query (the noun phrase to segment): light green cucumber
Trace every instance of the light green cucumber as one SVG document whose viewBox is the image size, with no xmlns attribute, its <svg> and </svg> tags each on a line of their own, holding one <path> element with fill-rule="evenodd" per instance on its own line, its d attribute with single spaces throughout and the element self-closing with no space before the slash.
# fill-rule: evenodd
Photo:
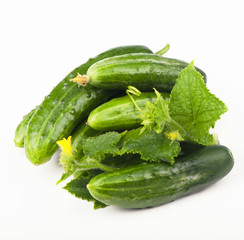
<svg viewBox="0 0 244 240">
<path fill-rule="evenodd" d="M 142 121 L 137 117 L 140 113 L 128 95 L 122 97 L 113 99 L 101 105 L 92 111 L 89 115 L 87 122 L 88 125 L 94 129 L 101 131 L 124 130 L 140 127 Z M 133 96 L 134 99 L 137 105 L 143 110 L 146 106 L 146 102 L 154 103 L 157 98 L 156 94 L 153 92 L 149 92 L 147 93 L 143 93 L 139 96 Z M 161 93 L 165 99 L 169 99 L 169 93 Z"/>
<path fill-rule="evenodd" d="M 14 142 L 16 147 L 20 147 L 23 148 L 24 146 L 24 140 L 26 133 L 28 124 L 32 116 L 33 116 L 36 109 L 33 109 L 31 112 L 24 116 L 22 120 L 18 125 L 15 131 L 15 133 Z"/>
</svg>

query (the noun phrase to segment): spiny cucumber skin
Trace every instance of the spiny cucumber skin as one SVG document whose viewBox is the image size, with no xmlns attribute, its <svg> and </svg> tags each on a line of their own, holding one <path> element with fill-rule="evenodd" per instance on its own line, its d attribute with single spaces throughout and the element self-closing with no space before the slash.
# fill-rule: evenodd
<svg viewBox="0 0 244 240">
<path fill-rule="evenodd" d="M 94 129 L 101 131 L 126 130 L 135 128 L 140 127 L 142 120 L 137 117 L 140 113 L 128 95 L 119 98 L 115 98 L 99 106 L 92 111 L 89 115 L 87 122 L 88 125 Z M 141 109 L 145 109 L 146 105 L 146 102 L 154 103 L 158 97 L 156 95 L 153 91 L 148 93 L 143 93 L 139 96 L 133 96 L 136 103 Z M 169 99 L 169 93 L 161 93 L 165 99 Z"/>
<path fill-rule="evenodd" d="M 142 91 L 153 91 L 153 88 L 155 88 L 159 91 L 171 91 L 181 70 L 188 66 L 188 63 L 180 60 L 167 58 L 155 54 L 145 53 L 133 53 L 119 56 L 112 57 L 99 61 L 91 66 L 87 71 L 87 75 L 90 83 L 94 86 L 99 88 L 108 89 L 127 89 L 129 85 L 133 86 L 137 88 Z M 203 71 L 198 68 L 196 68 L 203 76 L 206 82 L 206 75 Z"/>
<path fill-rule="evenodd" d="M 228 148 L 220 145 L 211 145 L 197 151 L 187 156 L 178 159 L 174 166 L 164 163 L 155 164 L 149 163 L 142 164 L 126 168 L 111 172 L 103 173 L 91 179 L 87 187 L 94 198 L 108 205 L 112 205 L 124 208 L 144 208 L 157 206 L 177 199 L 184 196 L 197 192 L 214 183 L 228 174 L 231 170 L 234 164 L 233 156 L 232 155 Z"/>
<path fill-rule="evenodd" d="M 32 116 L 33 116 L 36 109 L 33 109 L 33 110 L 23 117 L 22 121 L 20 122 L 15 131 L 15 135 L 14 142 L 16 147 L 18 147 L 23 148 L 24 146 L 24 140 L 26 133 L 28 124 Z"/>
<path fill-rule="evenodd" d="M 58 148 L 56 142 L 64 137 L 68 137 L 77 124 L 87 117 L 90 111 L 107 100 L 117 92 L 113 91 L 109 91 L 96 88 L 89 84 L 84 87 L 80 87 L 75 83 L 69 81 L 71 79 L 77 76 L 77 74 L 85 74 L 90 66 L 96 62 L 105 58 L 121 54 L 137 52 L 152 52 L 147 47 L 141 46 L 123 46 L 125 47 L 120 47 L 109 50 L 101 54 L 94 58 L 89 59 L 86 63 L 75 69 L 60 82 L 44 100 L 38 107 L 35 114 L 28 125 L 27 132 L 25 138 L 25 152 L 28 159 L 35 165 L 39 165 L 49 161 L 52 156 Z"/>
</svg>

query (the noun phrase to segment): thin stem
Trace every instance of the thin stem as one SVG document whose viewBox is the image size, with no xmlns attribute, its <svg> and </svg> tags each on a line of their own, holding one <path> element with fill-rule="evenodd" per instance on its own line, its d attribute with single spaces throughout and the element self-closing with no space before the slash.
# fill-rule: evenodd
<svg viewBox="0 0 244 240">
<path fill-rule="evenodd" d="M 88 157 L 85 156 L 81 159 L 83 159 L 81 163 L 76 163 L 77 167 L 78 170 L 82 170 L 95 169 L 100 169 L 104 171 L 111 171 L 115 170 L 115 168 L 101 163 L 99 162 L 95 159 Z"/>
<path fill-rule="evenodd" d="M 132 86 L 128 86 L 128 87 L 127 91 L 132 94 L 138 96 L 142 95 L 141 94 L 141 91 L 137 89 L 137 88 Z"/>
<path fill-rule="evenodd" d="M 98 168 L 104 171 L 114 171 L 115 169 L 115 168 L 104 164 L 98 163 L 97 165 L 100 167 Z"/>
<path fill-rule="evenodd" d="M 134 99 L 131 95 L 132 94 L 138 96 L 142 95 L 141 94 L 141 92 L 136 88 L 132 86 L 128 86 L 128 89 L 126 91 L 127 94 L 130 98 L 136 107 L 139 111 L 140 112 L 142 111 L 140 107 L 139 107 Z"/>
<path fill-rule="evenodd" d="M 170 45 L 167 43 L 164 48 L 160 50 L 155 53 L 156 54 L 161 56 L 168 52 L 169 48 L 170 50 Z"/>
</svg>

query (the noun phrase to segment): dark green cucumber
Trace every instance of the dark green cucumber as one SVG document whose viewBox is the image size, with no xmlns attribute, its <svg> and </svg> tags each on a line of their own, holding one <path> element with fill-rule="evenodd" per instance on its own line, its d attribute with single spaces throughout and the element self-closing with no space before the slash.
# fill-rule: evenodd
<svg viewBox="0 0 244 240">
<path fill-rule="evenodd" d="M 64 80 L 59 83 L 38 107 L 34 115 L 29 122 L 25 139 L 25 151 L 28 158 L 33 164 L 38 165 L 45 163 L 50 159 L 58 147 L 56 142 L 64 137 L 68 137 L 77 124 L 87 117 L 90 111 L 107 100 L 116 93 L 96 88 L 89 84 L 84 87 L 80 88 L 74 83 L 69 81 L 79 73 L 85 74 L 91 65 L 100 60 L 113 56 L 130 53 L 144 52 L 148 53 L 152 52 L 147 47 L 141 46 L 123 46 L 125 47 L 120 47 L 109 50 L 101 54 L 94 58 L 89 59 L 86 63 L 77 68 L 67 75 Z"/>
<path fill-rule="evenodd" d="M 115 98 L 101 105 L 92 111 L 89 115 L 88 119 L 87 124 L 94 129 L 101 131 L 122 130 L 130 129 L 140 127 L 142 121 L 137 117 L 140 113 L 128 95 L 119 98 Z M 154 103 L 157 98 L 155 92 L 150 92 L 148 93 L 143 93 L 139 96 L 133 96 L 136 103 L 141 109 L 144 109 L 146 105 L 146 102 L 150 102 Z M 169 93 L 161 93 L 165 99 L 169 99 Z"/>
<path fill-rule="evenodd" d="M 24 147 L 24 140 L 26 133 L 28 124 L 36 109 L 33 109 L 33 110 L 23 117 L 22 121 L 20 122 L 15 131 L 15 135 L 14 142 L 16 147 Z"/>
<path fill-rule="evenodd" d="M 180 156 L 185 156 L 190 154 L 194 152 L 203 148 L 205 147 L 203 145 L 191 142 L 181 141 L 180 144 L 181 149 Z"/>
<path fill-rule="evenodd" d="M 233 157 L 229 149 L 220 145 L 211 145 L 199 150 L 194 153 L 178 159 L 173 167 L 166 163 L 155 164 L 149 163 L 142 164 L 110 172 L 103 173 L 91 179 L 87 187 L 93 197 L 107 205 L 113 205 L 125 208 L 139 208 L 154 207 L 177 199 L 183 196 L 199 191 L 221 179 L 231 171 L 234 163 Z"/>
<path fill-rule="evenodd" d="M 179 73 L 181 70 L 188 66 L 188 63 L 180 60 L 167 58 L 160 56 L 156 54 L 144 53 L 135 53 L 112 57 L 99 61 L 91 66 L 88 70 L 86 76 L 82 76 L 81 83 L 88 81 L 94 86 L 99 88 L 108 89 L 126 89 L 130 85 L 135 87 L 143 91 L 152 91 L 154 87 L 159 91 L 170 91 L 175 84 Z M 204 72 L 200 69 L 196 68 L 203 76 L 206 81 L 206 76 Z"/>
</svg>

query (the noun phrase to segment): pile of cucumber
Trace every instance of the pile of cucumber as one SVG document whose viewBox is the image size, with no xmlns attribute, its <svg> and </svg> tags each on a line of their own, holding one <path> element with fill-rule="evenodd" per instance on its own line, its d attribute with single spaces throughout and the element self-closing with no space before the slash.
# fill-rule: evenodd
<svg viewBox="0 0 244 240">
<path fill-rule="evenodd" d="M 27 158 L 35 165 L 40 165 L 49 161 L 58 148 L 57 142 L 72 135 L 72 149 L 76 149 L 71 155 L 79 162 L 84 156 L 82 143 L 86 139 L 94 137 L 106 132 L 113 131 L 119 132 L 139 128 L 142 122 L 138 117 L 139 112 L 134 103 L 126 92 L 127 86 L 132 86 L 142 91 L 141 95 L 134 98 L 137 106 L 144 109 L 147 102 L 155 103 L 156 99 L 154 88 L 158 90 L 165 99 L 169 99 L 171 90 L 175 84 L 179 74 L 189 64 L 180 60 L 168 58 L 161 56 L 168 50 L 168 46 L 154 54 L 149 48 L 139 45 L 133 45 L 114 48 L 100 54 L 75 69 L 64 78 L 44 99 L 42 103 L 25 116 L 16 128 L 14 142 L 17 147 L 24 147 Z M 202 189 L 226 176 L 232 169 L 234 162 L 232 154 L 227 147 L 216 144 L 207 146 L 186 142 L 181 142 L 181 152 L 173 165 L 163 161 L 158 163 L 144 162 L 136 155 L 131 154 L 120 158 L 117 167 L 105 169 L 80 169 L 72 172 L 73 180 L 64 187 L 75 196 L 94 202 L 94 208 L 112 205 L 127 208 L 143 208 L 157 206 L 174 200 Z M 201 74 L 206 84 L 206 75 L 201 69 L 196 68 Z M 64 174 L 61 180 L 68 178 L 71 174 Z M 65 172 L 69 170 L 63 165 Z"/>
</svg>

